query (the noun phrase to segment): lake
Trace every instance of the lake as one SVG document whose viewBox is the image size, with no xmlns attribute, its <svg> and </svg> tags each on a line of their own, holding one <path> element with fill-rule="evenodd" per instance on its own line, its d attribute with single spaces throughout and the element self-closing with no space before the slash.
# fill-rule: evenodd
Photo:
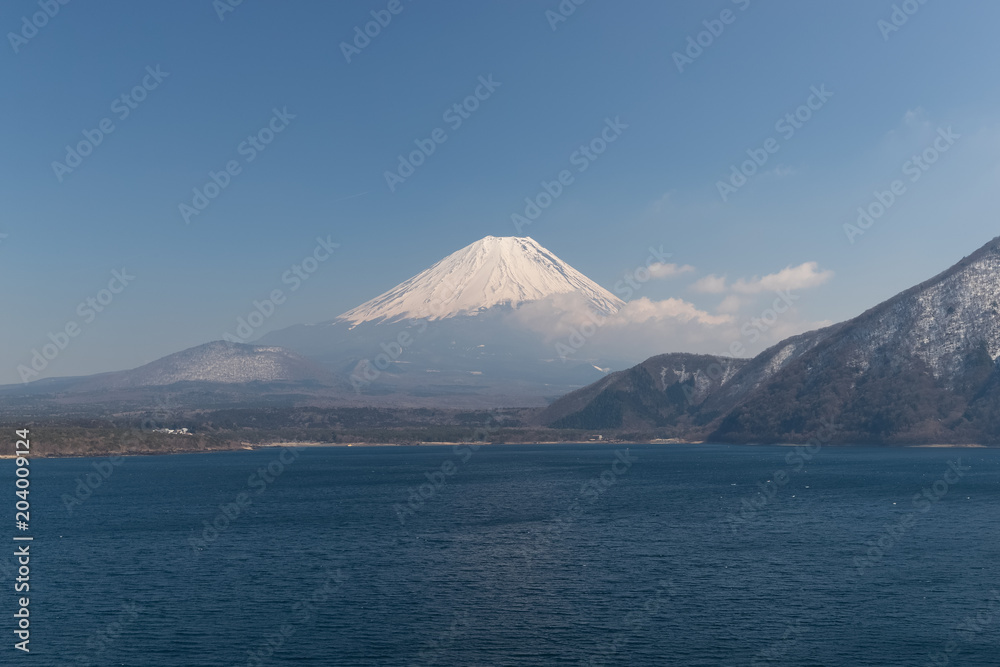
<svg viewBox="0 0 1000 667">
<path fill-rule="evenodd" d="M 31 661 L 35 665 L 808 665 L 997 665 L 1000 657 L 1000 449 L 894 449 L 695 445 L 526 445 L 312 448 L 130 458 L 32 461 Z M 14 534 L 13 461 L 1 461 L 9 533 Z M 3 634 L 13 645 L 14 590 L 2 587 Z"/>
</svg>

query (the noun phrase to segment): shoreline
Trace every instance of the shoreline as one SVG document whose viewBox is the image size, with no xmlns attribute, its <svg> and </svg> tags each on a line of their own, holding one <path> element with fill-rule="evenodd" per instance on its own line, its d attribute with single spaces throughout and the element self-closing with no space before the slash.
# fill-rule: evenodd
<svg viewBox="0 0 1000 667">
<path fill-rule="evenodd" d="M 283 441 L 267 443 L 244 443 L 230 448 L 189 450 L 185 449 L 128 453 L 112 452 L 77 454 L 65 454 L 30 456 L 29 459 L 57 459 L 155 456 L 243 452 L 284 447 L 316 448 L 329 447 L 333 448 L 430 447 L 463 446 L 481 445 L 485 446 L 542 445 L 546 446 L 603 444 L 620 446 L 637 445 L 719 445 L 749 447 L 773 446 L 778 447 L 803 447 L 807 444 L 785 443 L 719 443 L 699 441 L 685 441 L 674 439 L 654 439 L 639 441 L 596 440 L 582 441 L 541 441 L 498 443 L 488 443 L 472 441 L 424 442 L 409 443 L 387 442 L 376 443 L 366 442 L 320 442 L 316 441 L 300 442 Z M 894 445 L 861 444 L 826 445 L 826 447 L 849 448 L 905 449 L 996 449 L 1000 446 L 977 443 L 958 444 L 934 443 L 928 444 Z M 18 458 L 16 454 L 0 453 L 0 461 Z"/>
</svg>

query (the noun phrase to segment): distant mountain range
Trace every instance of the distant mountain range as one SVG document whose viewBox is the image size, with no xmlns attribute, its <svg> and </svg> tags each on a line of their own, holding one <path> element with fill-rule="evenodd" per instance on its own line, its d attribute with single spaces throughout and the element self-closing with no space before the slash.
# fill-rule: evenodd
<svg viewBox="0 0 1000 667">
<path fill-rule="evenodd" d="M 786 339 L 750 360 L 677 354 L 657 356 L 563 397 L 546 410 L 540 420 L 548 425 L 596 429 L 655 428 L 671 430 L 679 436 L 729 442 L 803 442 L 832 422 L 835 426 L 834 442 L 877 443 L 1000 443 L 1000 241 L 998 237 L 943 273 L 896 296 L 849 321 Z"/>
<path fill-rule="evenodd" d="M 175 407 L 205 408 L 232 405 L 286 405 L 347 395 L 346 385 L 339 383 L 333 374 L 322 365 L 281 348 L 215 341 L 176 353 L 131 370 L 76 377 L 49 378 L 25 384 L 0 386 L 0 414 L 37 413 L 113 413 L 123 411 L 145 410 L 168 403 Z"/>
<path fill-rule="evenodd" d="M 132 370 L 78 378 L 55 378 L 0 388 L 0 397 L 44 397 L 53 405 L 91 401 L 121 409 L 147 399 L 152 393 L 169 391 L 174 401 L 191 405 L 206 401 L 247 403 L 256 391 L 262 402 L 419 407 L 445 405 L 449 407 L 542 406 L 561 395 L 606 375 L 602 368 L 626 366 L 622 360 L 575 361 L 560 359 L 546 333 L 524 325 L 522 307 L 552 298 L 574 298 L 576 305 L 604 315 L 615 313 L 625 303 L 528 237 L 486 237 L 457 251 L 385 293 L 329 321 L 312 325 L 298 325 L 269 333 L 256 344 L 217 341 L 179 352 Z"/>
<path fill-rule="evenodd" d="M 837 427 L 831 441 L 863 443 L 1000 443 L 1000 237 L 944 272 L 847 321 L 789 338 L 749 359 L 677 353 L 655 356 L 630 369 L 609 374 L 603 369 L 627 365 L 615 360 L 568 362 L 556 357 L 550 336 L 524 325 L 523 312 L 553 299 L 572 298 L 598 313 L 613 314 L 625 304 L 529 238 L 486 237 L 452 254 L 408 281 L 328 322 L 271 332 L 258 344 L 215 342 L 185 350 L 133 370 L 75 378 L 54 378 L 0 388 L 0 407 L 9 412 L 41 406 L 51 410 L 92 405 L 115 411 L 141 408 L 169 393 L 175 403 L 189 406 L 252 405 L 381 406 L 475 408 L 503 406 L 542 407 L 538 421 L 547 427 L 660 433 L 666 437 L 733 442 L 802 442 L 832 422 Z"/>
</svg>

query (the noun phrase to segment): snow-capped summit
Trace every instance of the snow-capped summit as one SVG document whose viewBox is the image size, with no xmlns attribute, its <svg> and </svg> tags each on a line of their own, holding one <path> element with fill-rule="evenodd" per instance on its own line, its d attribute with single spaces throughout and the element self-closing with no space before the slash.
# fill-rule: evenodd
<svg viewBox="0 0 1000 667">
<path fill-rule="evenodd" d="M 471 316 L 496 306 L 517 307 L 521 304 L 557 294 L 574 293 L 581 294 L 591 302 L 593 308 L 603 314 L 613 313 L 623 306 L 624 302 L 580 273 L 529 237 L 502 237 L 488 236 L 451 254 L 424 271 L 377 297 L 339 316 L 337 320 L 355 325 L 365 322 L 390 322 L 405 319 L 440 320 L 462 315 Z"/>
</svg>

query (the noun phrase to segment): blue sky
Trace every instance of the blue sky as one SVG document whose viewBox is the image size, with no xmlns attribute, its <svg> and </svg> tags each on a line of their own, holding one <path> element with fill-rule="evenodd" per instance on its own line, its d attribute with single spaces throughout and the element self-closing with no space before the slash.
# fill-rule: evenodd
<svg viewBox="0 0 1000 667">
<path fill-rule="evenodd" d="M 739 300 L 756 278 L 815 262 L 805 276 L 791 329 L 845 319 L 946 268 L 996 235 L 1000 171 L 1000 90 L 989 82 L 1000 63 L 995 37 L 1000 5 L 962 0 L 900 3 L 915 11 L 889 33 L 895 3 L 869 0 L 806 3 L 720 0 L 682 3 L 588 0 L 555 24 L 560 2 L 439 2 L 400 0 L 398 13 L 348 63 L 341 46 L 390 2 L 243 2 L 222 16 L 212 1 L 67 3 L 34 32 L 22 23 L 41 10 L 38 1 L 10 0 L 0 8 L 3 135 L 0 168 L 0 273 L 4 281 L 0 382 L 19 382 L 16 367 L 73 320 L 82 330 L 40 376 L 71 375 L 129 368 L 221 336 L 282 282 L 283 273 L 314 251 L 318 236 L 341 244 L 259 330 L 331 319 L 484 235 L 517 235 L 510 218 L 565 168 L 575 179 L 521 234 L 531 236 L 607 289 L 660 246 L 691 271 L 644 285 L 642 295 L 653 300 L 677 299 L 709 314 L 760 312 L 759 304 Z M 850 243 L 843 228 L 897 179 L 906 187 L 883 216 Z M 390 190 L 384 174 L 440 127 L 446 138 L 406 180 Z M 232 160 L 240 170 L 188 225 L 178 209 Z M 717 185 L 772 137 L 779 149 L 724 202 Z M 582 173 L 571 162 L 574 151 L 599 136 L 608 118 L 628 126 Z M 77 305 L 99 294 L 122 267 L 136 277 L 88 322 Z M 106 119 L 114 126 L 71 173 L 52 166 Z M 831 93 L 789 137 L 774 125 L 824 86 Z M 915 182 L 904 171 L 906 161 L 930 148 L 947 127 L 954 138 Z M 282 129 L 259 153 L 240 144 L 271 123 L 277 109 Z M 457 129 L 443 115 L 477 90 L 484 97 Z M 679 72 L 674 55 L 708 29 L 701 52 Z M 725 277 L 721 290 L 696 289 L 708 276 Z M 495 82 L 487 96 L 479 77 Z"/>
</svg>

